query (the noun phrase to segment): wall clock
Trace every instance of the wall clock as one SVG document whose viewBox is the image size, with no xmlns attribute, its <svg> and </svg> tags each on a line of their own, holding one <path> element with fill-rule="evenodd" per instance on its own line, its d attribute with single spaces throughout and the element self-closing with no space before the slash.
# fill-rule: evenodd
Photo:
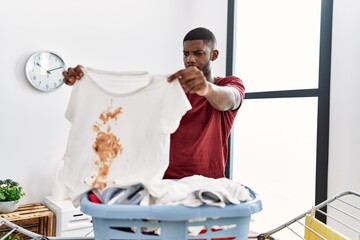
<svg viewBox="0 0 360 240">
<path fill-rule="evenodd" d="M 63 78 L 62 72 L 66 70 L 66 65 L 63 59 L 58 55 L 53 52 L 49 51 L 39 51 L 32 54 L 28 59 L 25 66 L 25 71 L 27 79 L 33 87 L 40 91 L 45 92 L 49 92 L 53 91 L 57 89 L 64 83 Z"/>
</svg>

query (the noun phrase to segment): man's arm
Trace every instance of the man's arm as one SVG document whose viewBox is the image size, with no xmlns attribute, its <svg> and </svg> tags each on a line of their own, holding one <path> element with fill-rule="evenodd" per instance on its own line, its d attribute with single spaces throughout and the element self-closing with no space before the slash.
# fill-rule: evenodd
<svg viewBox="0 0 360 240">
<path fill-rule="evenodd" d="M 203 96 L 207 99 L 214 108 L 220 111 L 224 111 L 233 110 L 237 109 L 240 105 L 241 103 L 241 99 L 242 99 L 239 92 L 236 88 L 228 86 L 218 86 L 212 83 L 208 82 L 207 84 L 209 85 L 207 93 L 207 94 Z"/>
<path fill-rule="evenodd" d="M 206 98 L 214 108 L 220 111 L 225 111 L 237 109 L 241 103 L 241 97 L 239 92 L 236 88 L 228 86 L 218 86 L 211 82 L 207 80 L 203 72 L 195 67 L 190 67 L 180 70 L 168 77 L 168 81 L 170 82 L 178 79 L 183 88 L 186 93 L 197 94 Z"/>
</svg>

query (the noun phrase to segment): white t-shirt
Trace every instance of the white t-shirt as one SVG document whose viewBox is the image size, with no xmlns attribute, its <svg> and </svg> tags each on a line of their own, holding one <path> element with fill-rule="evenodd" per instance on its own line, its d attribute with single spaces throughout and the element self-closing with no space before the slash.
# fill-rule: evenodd
<svg viewBox="0 0 360 240">
<path fill-rule="evenodd" d="M 161 180 L 169 162 L 170 135 L 178 128 L 181 118 L 192 107 L 178 81 L 168 82 L 165 76 L 147 74 L 146 72 L 137 72 L 121 73 L 105 71 L 88 68 L 84 68 L 84 77 L 73 86 L 71 96 L 65 116 L 72 124 L 68 139 L 66 151 L 64 158 L 64 182 L 68 189 L 68 193 L 73 202 L 74 206 L 79 206 L 79 201 L 82 194 L 94 188 L 101 189 L 112 186 L 125 187 L 140 183 L 146 185 Z"/>
</svg>

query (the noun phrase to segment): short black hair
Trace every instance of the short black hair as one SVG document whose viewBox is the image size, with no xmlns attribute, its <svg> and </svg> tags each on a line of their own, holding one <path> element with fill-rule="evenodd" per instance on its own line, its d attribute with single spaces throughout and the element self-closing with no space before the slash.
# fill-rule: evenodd
<svg viewBox="0 0 360 240">
<path fill-rule="evenodd" d="M 202 40 L 206 43 L 211 43 L 214 48 L 216 45 L 216 39 L 214 34 L 209 30 L 203 27 L 198 27 L 188 32 L 185 36 L 183 40 L 183 44 L 186 41 L 198 40 Z"/>
</svg>

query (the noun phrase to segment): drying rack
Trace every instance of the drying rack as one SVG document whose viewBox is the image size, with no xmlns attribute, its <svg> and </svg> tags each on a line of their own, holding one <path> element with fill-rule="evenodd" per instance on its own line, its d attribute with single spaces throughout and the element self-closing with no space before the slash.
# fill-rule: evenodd
<svg viewBox="0 0 360 240">
<path fill-rule="evenodd" d="M 5 235 L 1 236 L 0 235 L 0 240 L 4 240 L 6 239 L 14 233 L 17 232 L 27 237 L 27 239 L 40 240 L 52 240 L 50 239 L 57 240 L 94 240 L 94 237 L 49 237 L 38 234 L 25 229 L 7 220 L 0 217 L 0 228 L 1 226 L 5 226 L 10 229 Z"/>
<path fill-rule="evenodd" d="M 349 191 L 345 191 L 332 197 L 294 218 L 283 224 L 269 231 L 253 236 L 249 236 L 249 239 L 266 240 L 275 240 L 279 239 L 290 240 L 294 239 L 329 240 L 349 239 L 356 240 L 360 240 L 360 193 Z M 310 218 L 318 218 L 321 216 L 326 220 L 327 224 L 320 223 L 323 227 L 321 228 L 309 226 L 308 222 Z M 327 237 L 328 233 L 323 233 L 324 228 L 327 232 L 336 233 L 331 237 Z M 287 236 L 283 238 L 278 238 L 282 236 Z M 315 221 L 320 222 L 320 221 L 316 219 Z"/>
<path fill-rule="evenodd" d="M 40 240 L 49 240 L 53 239 L 60 240 L 94 240 L 94 237 L 49 237 L 38 234 L 25 229 L 7 220 L 0 217 L 0 227 L 5 226 L 9 228 L 10 229 L 5 235 L 1 236 L 0 235 L 0 240 L 4 240 L 6 239 L 14 233 L 17 232 L 27 237 L 27 239 Z M 11 236 L 10 239 L 12 239 Z"/>
</svg>

